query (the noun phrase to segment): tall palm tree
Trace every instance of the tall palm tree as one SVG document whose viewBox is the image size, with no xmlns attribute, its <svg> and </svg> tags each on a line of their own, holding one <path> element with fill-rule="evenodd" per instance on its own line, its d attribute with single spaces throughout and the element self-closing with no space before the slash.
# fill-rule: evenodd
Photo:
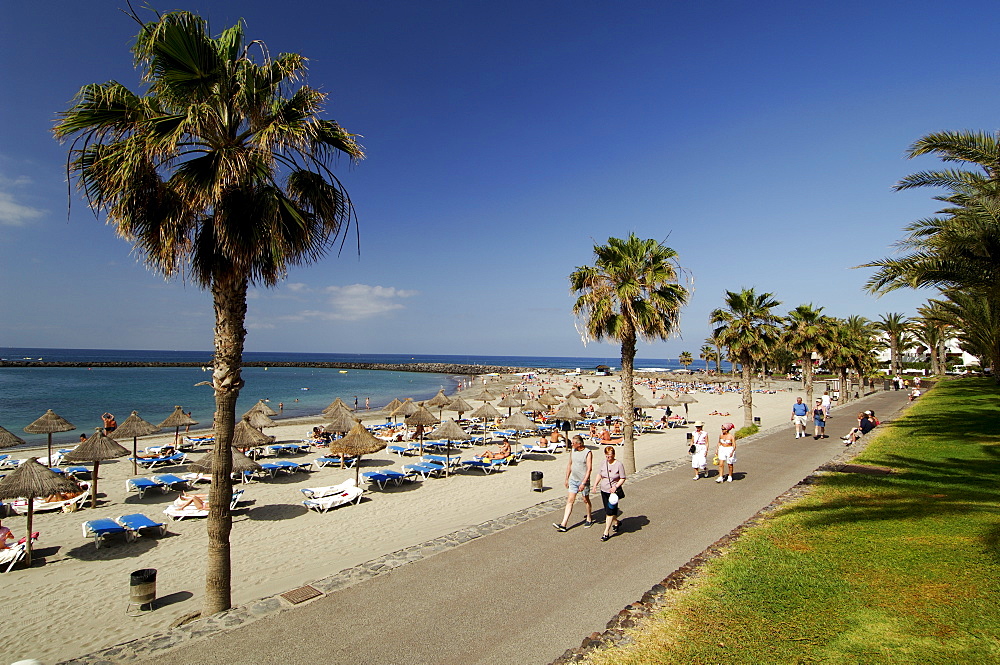
<svg viewBox="0 0 1000 665">
<path fill-rule="evenodd" d="M 594 245 L 595 265 L 578 267 L 569 277 L 571 292 L 578 296 L 573 308 L 574 315 L 581 319 L 582 338 L 595 340 L 612 339 L 620 341 L 622 364 L 622 410 L 625 423 L 623 461 L 628 472 L 635 471 L 634 436 L 634 393 L 633 366 L 638 339 L 659 340 L 667 339 L 678 330 L 680 311 L 688 297 L 688 290 L 678 282 L 681 271 L 675 251 L 652 239 L 640 239 L 634 233 L 623 239 L 610 237 L 606 245 Z"/>
<path fill-rule="evenodd" d="M 947 293 L 947 300 L 932 300 L 931 303 L 940 310 L 943 316 L 950 320 L 957 330 L 957 336 L 961 348 L 967 352 L 980 358 L 981 364 L 990 368 L 996 383 L 1000 385 L 1000 309 L 995 298 L 983 298 L 980 293 L 955 290 Z"/>
<path fill-rule="evenodd" d="M 680 353 L 678 361 L 687 370 L 694 361 L 693 357 L 691 353 L 687 351 Z"/>
<path fill-rule="evenodd" d="M 902 374 L 902 351 L 912 343 L 913 339 L 911 331 L 912 325 L 910 319 L 901 313 L 887 313 L 880 316 L 880 319 L 873 324 L 874 328 L 885 335 L 885 342 L 890 351 L 890 375 L 898 375 Z"/>
<path fill-rule="evenodd" d="M 710 323 L 718 325 L 712 334 L 728 349 L 731 362 L 740 364 L 742 374 L 741 389 L 744 413 L 744 426 L 753 425 L 752 402 L 752 374 L 754 365 L 762 362 L 779 338 L 778 322 L 782 319 L 770 310 L 781 304 L 771 293 L 756 294 L 754 287 L 737 292 L 726 291 L 725 307 L 714 310 L 710 315 Z"/>
<path fill-rule="evenodd" d="M 715 356 L 716 369 L 719 374 L 722 374 L 721 363 L 725 358 L 722 350 L 724 346 L 714 333 L 706 338 L 705 342 L 714 347 L 716 352 Z M 735 366 L 732 366 L 733 371 L 735 372 Z"/>
<path fill-rule="evenodd" d="M 917 339 L 928 347 L 932 374 L 940 375 L 945 373 L 946 353 L 945 347 L 951 328 L 950 317 L 939 304 L 932 300 L 926 305 L 917 308 L 918 317 L 914 318 L 914 334 Z"/>
<path fill-rule="evenodd" d="M 215 310 L 213 384 L 217 409 L 208 531 L 205 616 L 231 607 L 230 531 L 231 447 L 237 398 L 243 385 L 241 372 L 248 285 L 274 286 L 291 266 L 315 262 L 329 249 L 354 218 L 352 203 L 329 166 L 339 154 L 358 161 L 364 154 L 354 137 L 333 121 L 319 118 L 326 94 L 296 82 L 305 75 L 306 59 L 288 52 L 272 58 L 260 42 L 246 42 L 242 22 L 212 38 L 206 20 L 187 12 L 170 12 L 142 25 L 133 48 L 136 65 L 142 70 L 143 93 L 134 93 L 116 81 L 84 86 L 56 124 L 54 132 L 61 141 L 73 136 L 69 167 L 95 212 L 103 211 L 119 236 L 133 243 L 149 268 L 170 278 L 181 274 L 212 293 Z"/>
<path fill-rule="evenodd" d="M 718 358 L 715 349 L 711 346 L 706 344 L 701 349 L 698 357 L 705 362 L 705 372 L 708 373 L 710 366 L 710 362 L 715 361 L 718 369 Z"/>
<path fill-rule="evenodd" d="M 811 303 L 801 305 L 790 311 L 787 317 L 782 337 L 783 345 L 797 355 L 801 364 L 807 404 L 813 405 L 813 361 L 812 357 L 813 353 L 826 354 L 832 345 L 832 333 L 830 320 L 822 314 L 823 307 L 815 308 Z"/>
</svg>

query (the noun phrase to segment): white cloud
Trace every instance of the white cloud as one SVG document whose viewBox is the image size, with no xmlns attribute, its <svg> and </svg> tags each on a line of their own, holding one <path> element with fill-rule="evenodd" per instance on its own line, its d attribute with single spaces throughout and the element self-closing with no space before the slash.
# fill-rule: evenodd
<svg viewBox="0 0 1000 665">
<path fill-rule="evenodd" d="M 4 191 L 0 191 L 0 225 L 9 226 L 24 226 L 28 221 L 41 217 L 45 211 L 18 203 L 10 192 Z M 0 187 L 4 186 L 9 183 L 0 180 Z"/>
<path fill-rule="evenodd" d="M 357 321 L 376 317 L 405 307 L 399 300 L 415 296 L 420 292 L 413 290 L 406 290 L 375 285 L 354 284 L 346 286 L 330 286 L 322 290 L 329 296 L 327 300 L 329 310 L 307 310 L 300 313 L 302 317 L 325 320 Z"/>
</svg>

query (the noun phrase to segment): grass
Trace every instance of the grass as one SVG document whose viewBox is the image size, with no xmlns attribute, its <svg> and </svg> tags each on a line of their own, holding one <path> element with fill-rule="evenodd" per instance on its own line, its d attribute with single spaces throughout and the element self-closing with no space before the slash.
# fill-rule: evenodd
<svg viewBox="0 0 1000 665">
<path fill-rule="evenodd" d="M 875 438 L 853 463 L 890 467 L 897 472 L 888 476 L 836 473 L 823 476 L 810 494 L 746 533 L 721 557 L 709 563 L 697 580 L 675 594 L 670 605 L 632 633 L 633 643 L 599 650 L 586 661 L 598 665 L 639 665 L 667 663 L 977 663 L 1000 662 L 1000 440 L 1000 392 L 987 378 L 942 381 L 895 423 L 877 429 Z"/>
</svg>

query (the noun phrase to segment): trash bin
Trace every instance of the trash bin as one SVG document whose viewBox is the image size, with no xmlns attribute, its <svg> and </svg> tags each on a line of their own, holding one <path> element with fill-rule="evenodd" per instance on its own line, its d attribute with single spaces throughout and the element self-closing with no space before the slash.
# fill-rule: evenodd
<svg viewBox="0 0 1000 665">
<path fill-rule="evenodd" d="M 129 607 L 133 605 L 138 605 L 140 610 L 146 609 L 153 610 L 153 601 L 156 599 L 156 581 L 157 569 L 141 569 L 130 573 L 130 580 Z"/>
<path fill-rule="evenodd" d="M 543 472 L 539 471 L 531 471 L 531 485 L 533 491 L 543 491 Z"/>
<path fill-rule="evenodd" d="M 893 388 L 893 381 L 888 379 L 883 381 L 883 391 L 891 391 Z"/>
<path fill-rule="evenodd" d="M 759 427 L 761 426 L 761 418 L 756 416 L 754 417 L 753 418 L 753 424 Z"/>
</svg>

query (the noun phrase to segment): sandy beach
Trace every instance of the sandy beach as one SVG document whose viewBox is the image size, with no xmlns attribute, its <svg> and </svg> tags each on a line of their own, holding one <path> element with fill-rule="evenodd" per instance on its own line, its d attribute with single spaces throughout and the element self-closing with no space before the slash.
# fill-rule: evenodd
<svg viewBox="0 0 1000 665">
<path fill-rule="evenodd" d="M 205 520 L 170 521 L 162 511 L 178 494 L 150 491 L 141 499 L 125 490 L 125 480 L 132 476 L 132 464 L 125 458 L 101 464 L 99 507 L 74 513 L 36 513 L 34 529 L 41 532 L 32 569 L 17 568 L 2 577 L 6 621 L 0 627 L 0 662 L 32 657 L 51 664 L 167 628 L 181 617 L 200 610 L 204 581 Z M 355 476 L 355 470 L 326 467 L 309 473 L 279 474 L 276 479 L 245 484 L 244 501 L 235 512 L 232 535 L 233 603 L 239 605 L 303 585 L 379 556 L 564 495 L 565 454 L 531 456 L 501 472 L 487 475 L 470 470 L 451 476 L 367 491 L 361 503 L 321 514 L 304 509 L 300 488 L 333 485 Z M 143 537 L 131 543 L 115 537 L 99 550 L 80 534 L 82 521 L 138 512 L 168 523 L 168 535 Z M 689 418 L 704 420 L 713 442 L 722 422 L 742 423 L 741 397 L 737 392 L 714 394 L 696 391 Z M 636 442 L 637 468 L 668 460 L 687 458 L 685 436 L 691 427 L 641 435 Z M 125 615 L 130 572 L 144 567 L 158 570 L 157 594 L 163 601 L 156 610 L 134 617 Z M 754 394 L 754 413 L 766 428 L 788 423 L 791 402 L 805 391 L 782 391 Z M 600 386 L 617 398 L 621 394 L 617 377 L 568 377 L 540 376 L 539 380 L 566 393 L 572 380 L 581 382 L 587 394 Z M 265 431 L 279 442 L 299 442 L 322 417 L 289 420 Z M 361 470 L 397 468 L 413 460 L 382 452 L 363 459 Z M 546 492 L 530 491 L 530 471 L 544 472 Z M 24 517 L 11 515 L 3 521 L 19 537 L 24 535 Z M 158 445 L 173 439 L 173 434 L 141 438 L 140 446 Z M 307 462 L 322 455 L 322 449 L 286 459 Z M 188 471 L 183 467 L 163 467 L 140 475 Z M 367 423 L 385 422 L 384 416 L 361 413 Z M 460 450 L 464 460 L 482 448 Z M 652 400 L 650 390 L 642 385 L 637 392 Z M 718 410 L 730 416 L 707 415 Z"/>
</svg>

